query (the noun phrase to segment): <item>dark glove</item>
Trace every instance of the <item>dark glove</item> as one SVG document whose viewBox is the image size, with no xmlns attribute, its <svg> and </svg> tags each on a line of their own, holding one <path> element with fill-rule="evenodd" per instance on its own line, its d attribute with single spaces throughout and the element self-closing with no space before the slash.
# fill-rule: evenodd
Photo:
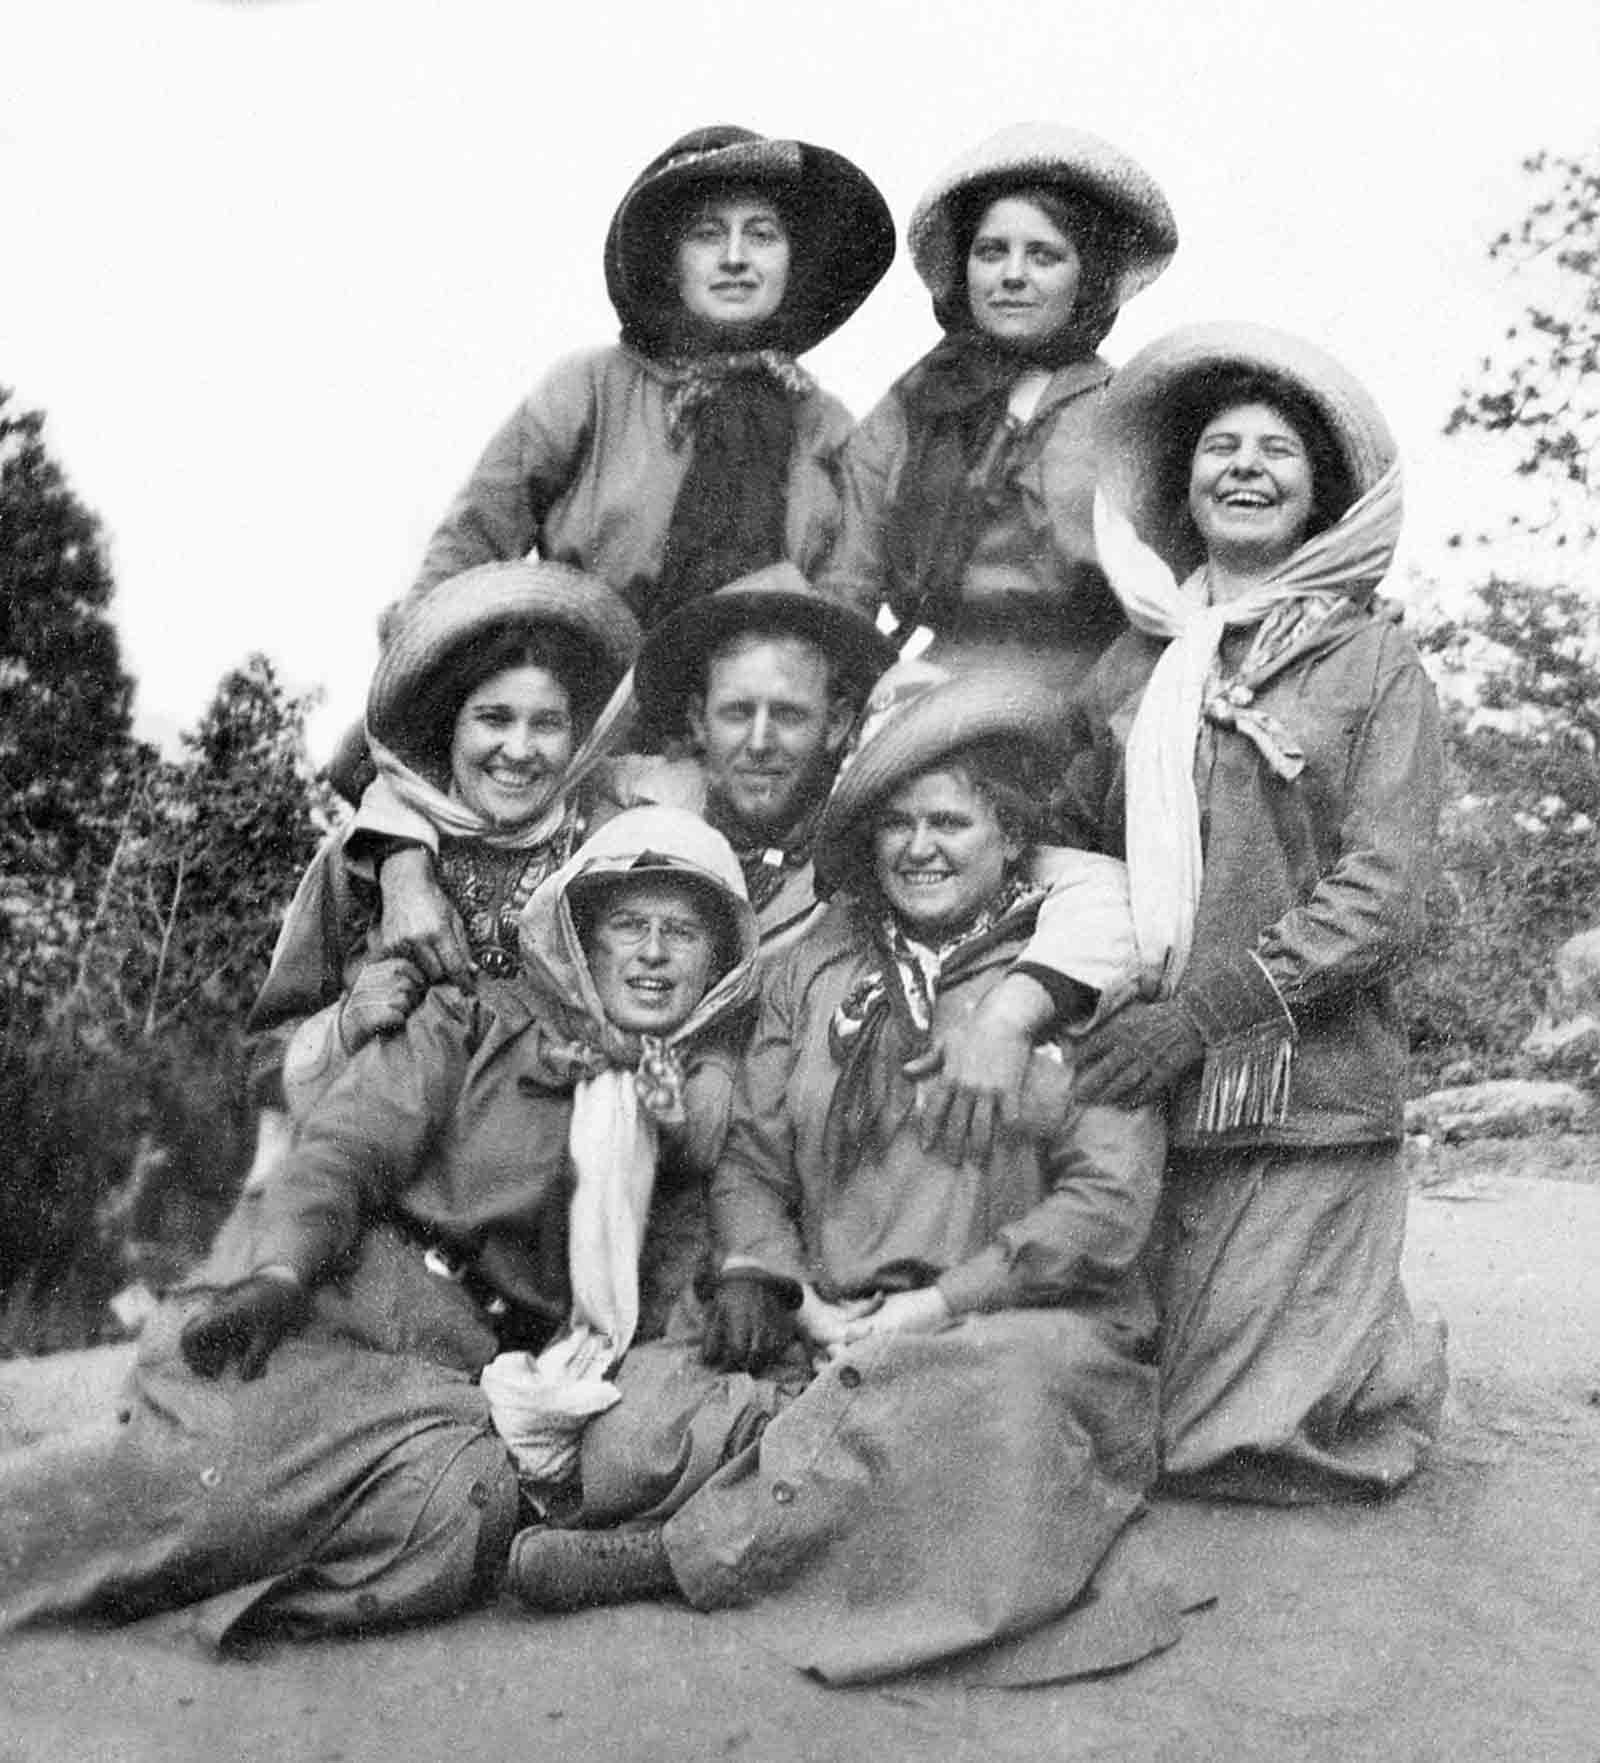
<svg viewBox="0 0 1600 1763">
<path fill-rule="evenodd" d="M 1133 1108 L 1155 1101 L 1204 1056 L 1205 1044 L 1199 1027 L 1185 1004 L 1170 1000 L 1156 1003 L 1131 1003 L 1083 1039 L 1077 1051 L 1076 1098 L 1081 1104 L 1116 1104 Z"/>
<path fill-rule="evenodd" d="M 310 1297 L 299 1279 L 257 1273 L 214 1294 L 203 1312 L 191 1319 L 180 1332 L 180 1349 L 189 1368 L 199 1377 L 216 1378 L 230 1362 L 237 1360 L 240 1379 L 248 1381 L 259 1376 L 272 1352 L 286 1336 L 301 1328 L 309 1311 Z"/>
<path fill-rule="evenodd" d="M 796 1281 L 755 1268 L 727 1270 L 719 1276 L 706 1321 L 701 1353 L 704 1363 L 717 1370 L 758 1372 L 778 1358 L 797 1334 L 797 1313 L 803 1294 Z"/>
</svg>

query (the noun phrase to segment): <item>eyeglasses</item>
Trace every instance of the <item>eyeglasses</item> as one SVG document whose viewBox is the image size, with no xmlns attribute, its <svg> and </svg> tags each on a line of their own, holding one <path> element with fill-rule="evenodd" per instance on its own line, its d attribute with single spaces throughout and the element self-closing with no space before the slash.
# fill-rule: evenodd
<svg viewBox="0 0 1600 1763">
<path fill-rule="evenodd" d="M 688 952 L 702 948 L 710 940 L 710 932 L 700 923 L 682 918 L 653 916 L 641 913 L 617 912 L 608 915 L 601 920 L 598 928 L 616 945 L 625 949 L 644 945 L 655 931 L 663 946 L 673 952 Z"/>
</svg>

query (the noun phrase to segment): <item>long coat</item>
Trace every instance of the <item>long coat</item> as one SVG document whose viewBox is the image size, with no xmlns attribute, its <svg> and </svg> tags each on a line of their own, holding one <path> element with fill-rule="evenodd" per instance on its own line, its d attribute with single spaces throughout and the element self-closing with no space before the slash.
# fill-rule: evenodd
<svg viewBox="0 0 1600 1763">
<path fill-rule="evenodd" d="M 659 578 L 673 509 L 689 465 L 693 440 L 675 440 L 668 421 L 669 397 L 680 373 L 625 346 L 615 345 L 569 355 L 554 366 L 495 434 L 431 539 L 411 597 L 421 596 L 439 582 L 483 562 L 537 555 L 576 566 L 613 586 L 647 627 L 652 621 L 652 596 Z M 836 399 L 816 389 L 796 402 L 783 553 L 808 577 L 814 575 L 834 540 L 841 515 L 836 458 L 850 430 L 850 415 Z"/>
<path fill-rule="evenodd" d="M 515 981 L 483 980 L 473 996 L 435 987 L 396 1035 L 367 1044 L 303 1121 L 284 1161 L 242 1197 L 205 1266 L 148 1327 L 116 1419 L 0 1458 L 0 1631 L 42 1617 L 90 1613 L 121 1618 L 209 1601 L 199 1620 L 219 1640 L 246 1614 L 297 1630 L 328 1631 L 448 1614 L 497 1582 L 518 1514 L 517 1476 L 476 1379 L 501 1346 L 539 1347 L 568 1319 L 575 1021 L 600 1009 L 559 879 L 529 906 L 529 971 Z M 183 1361 L 179 1333 L 214 1289 L 271 1266 L 294 1269 L 311 1299 L 307 1323 L 276 1346 L 258 1379 L 198 1377 Z M 692 822 L 680 842 L 686 866 L 728 898 L 739 927 L 739 956 L 681 1027 L 686 1134 L 721 1140 L 728 1062 L 715 1034 L 750 995 L 756 931 L 747 905 L 729 892 L 729 876 L 698 857 L 707 833 Z M 573 861 L 584 873 L 624 871 L 643 851 L 619 829 L 603 852 L 598 838 Z M 649 850 L 679 853 L 656 824 Z"/>
<path fill-rule="evenodd" d="M 1195 758 L 1205 862 L 1192 963 L 1214 949 L 1254 953 L 1291 1011 L 1298 1036 L 1285 1119 L 1210 1137 L 1197 1129 L 1198 1073 L 1180 1082 L 1169 1108 L 1174 1144 L 1151 1253 L 1161 1314 L 1162 1453 L 1165 1472 L 1196 1491 L 1279 1501 L 1391 1492 L 1414 1474 L 1436 1429 L 1445 1386 L 1442 1329 L 1413 1318 L 1400 1279 L 1407 1183 L 1399 1158 L 1407 1038 L 1395 984 L 1422 932 L 1443 783 L 1436 696 L 1404 631 L 1384 613 L 1351 606 L 1328 621 L 1256 691 L 1253 708 L 1279 721 L 1305 753 L 1305 771 L 1291 783 L 1270 772 L 1253 743 L 1232 729 L 1204 726 Z M 1068 792 L 1084 838 L 1119 853 L 1125 824 L 1123 746 L 1161 645 L 1130 631 L 1108 651 L 1086 685 Z"/>
<path fill-rule="evenodd" d="M 1074 685 L 1125 624 L 1097 561 L 1091 518 L 1097 467 L 1092 428 L 1112 369 L 1095 357 L 1058 369 L 1014 442 L 1003 494 L 993 501 L 963 565 L 959 604 L 948 623 L 936 630 L 935 654 L 959 658 L 974 648 L 1003 648 L 1019 667 L 1048 668 L 1048 676 L 1063 692 Z M 825 589 L 874 615 L 888 591 L 887 531 L 895 503 L 904 492 L 909 445 L 908 416 L 903 389 L 919 372 L 915 367 L 862 420 L 843 451 L 843 525 L 821 581 Z"/>
<path fill-rule="evenodd" d="M 641 1514 L 666 1519 L 664 1538 L 678 1585 L 701 1608 L 739 1607 L 738 1622 L 793 1663 L 839 1681 L 904 1670 L 1032 1627 L 1073 1605 L 1154 1475 L 1153 1314 L 1138 1264 L 1158 1188 L 1163 1135 L 1152 1111 L 1089 1110 L 1040 1138 L 1008 1137 L 990 1175 L 970 1162 L 954 1167 L 920 1151 L 909 1086 L 898 1079 L 884 1105 L 887 1138 L 839 1142 L 825 1126 L 841 1071 L 828 1046 L 833 1015 L 875 960 L 856 909 L 842 901 L 768 979 L 757 1034 L 739 1081 L 729 1142 L 712 1187 L 719 1253 L 847 1295 L 937 1282 L 957 1317 L 942 1333 L 868 1338 L 818 1373 L 793 1363 L 775 1380 L 712 1374 L 700 1366 L 692 1316 L 684 1319 L 685 1340 L 637 1350 L 623 1369 L 623 1401 L 589 1430 L 582 1460 L 587 1517 L 598 1523 Z M 941 1023 L 973 1007 L 1014 961 L 1029 925 L 1021 917 L 967 962 L 953 961 L 937 996 Z M 1063 1066 L 1040 1054 L 1029 1092 L 1047 1114 L 1068 1080 Z"/>
</svg>

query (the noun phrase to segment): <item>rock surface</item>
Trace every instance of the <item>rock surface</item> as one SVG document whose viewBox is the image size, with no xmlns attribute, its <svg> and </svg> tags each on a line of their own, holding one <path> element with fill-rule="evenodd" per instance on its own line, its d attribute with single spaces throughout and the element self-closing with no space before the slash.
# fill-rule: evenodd
<svg viewBox="0 0 1600 1763">
<path fill-rule="evenodd" d="M 1584 1129 L 1591 1121 L 1594 1106 L 1585 1091 L 1571 1082 L 1504 1079 L 1434 1091 L 1407 1104 L 1405 1122 L 1407 1134 L 1423 1134 L 1443 1142 L 1480 1138 L 1518 1138 L 1544 1131 L 1569 1132 Z"/>
</svg>

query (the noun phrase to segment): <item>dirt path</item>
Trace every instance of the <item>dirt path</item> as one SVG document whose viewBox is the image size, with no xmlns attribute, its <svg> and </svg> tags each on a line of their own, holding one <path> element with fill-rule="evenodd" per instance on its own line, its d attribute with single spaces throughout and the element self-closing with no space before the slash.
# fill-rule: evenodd
<svg viewBox="0 0 1600 1763">
<path fill-rule="evenodd" d="M 1286 1512 L 1164 1505 L 1145 1522 L 1145 1537 L 1215 1587 L 1217 1606 L 1190 1619 L 1177 1647 L 1125 1674 L 1059 1688 L 975 1691 L 930 1677 L 873 1690 L 825 1691 L 744 1643 L 736 1620 L 654 1605 L 541 1622 L 494 1609 L 433 1630 L 359 1642 L 275 1649 L 251 1660 L 218 1663 L 197 1653 L 172 1621 L 102 1635 L 38 1634 L 0 1645 L 0 1763 L 306 1759 L 321 1763 L 519 1763 L 702 1759 L 1032 1763 L 1047 1758 L 1280 1763 L 1284 1760 L 1600 1763 L 1600 1189 L 1593 1157 L 1565 1150 L 1557 1180 L 1504 1173 L 1538 1166 L 1538 1149 L 1510 1148 L 1420 1170 L 1409 1257 L 1414 1296 L 1441 1308 L 1451 1323 L 1455 1392 L 1438 1460 L 1415 1488 L 1386 1508 Z"/>
</svg>

